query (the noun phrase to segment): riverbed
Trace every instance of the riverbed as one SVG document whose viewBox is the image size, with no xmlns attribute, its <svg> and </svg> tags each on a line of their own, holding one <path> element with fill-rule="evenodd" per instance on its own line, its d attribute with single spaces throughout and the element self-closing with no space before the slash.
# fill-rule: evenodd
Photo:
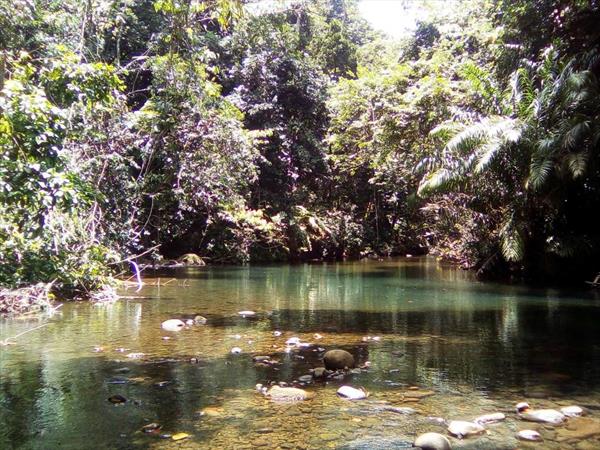
<svg viewBox="0 0 600 450">
<path fill-rule="evenodd" d="M 454 448 L 485 449 L 541 448 L 556 449 L 600 449 L 600 299 L 594 290 L 569 291 L 477 282 L 471 274 L 427 257 L 389 260 L 297 265 L 187 268 L 145 276 L 148 285 L 136 293 L 134 288 L 121 292 L 126 298 L 110 304 L 67 303 L 52 318 L 0 320 L 0 341 L 40 325 L 44 326 L 15 339 L 14 344 L 0 347 L 0 448 L 84 449 L 89 448 L 211 448 L 360 449 L 409 448 L 417 434 L 429 431 L 447 434 L 443 420 L 471 420 L 484 413 L 503 412 L 508 419 L 487 427 L 487 434 L 461 440 L 448 436 Z M 526 400 L 534 408 L 557 408 L 574 404 L 584 407 L 587 414 L 556 427 L 521 421 L 515 413 L 515 403 Z M 343 377 L 325 380 L 310 379 L 311 369 L 321 366 L 323 353 L 336 347 L 353 353 L 359 368 Z M 254 389 L 257 384 L 285 383 L 314 393 L 313 399 L 294 403 L 273 402 Z M 190 325 L 175 333 L 161 329 L 161 322 L 171 318 L 190 320 L 201 314 L 207 323 Z M 365 388 L 369 398 L 351 402 L 335 395 L 341 385 Z M 515 432 L 524 429 L 538 430 L 544 440 L 535 444 L 518 441 Z M 284 344 L 293 336 L 310 345 L 301 347 Z M 160 427 L 151 434 L 141 430 L 150 423 Z M 269 356 L 269 363 L 253 361 L 255 356 Z M 115 404 L 107 399 L 120 396 L 127 401 Z M 252 315 L 239 315 L 243 310 L 256 312 Z"/>
</svg>

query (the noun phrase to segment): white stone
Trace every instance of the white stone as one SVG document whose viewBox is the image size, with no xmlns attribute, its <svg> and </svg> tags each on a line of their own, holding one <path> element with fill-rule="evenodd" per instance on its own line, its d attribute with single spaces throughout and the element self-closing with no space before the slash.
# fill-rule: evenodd
<svg viewBox="0 0 600 450">
<path fill-rule="evenodd" d="M 424 450 L 451 450 L 451 446 L 450 443 L 446 437 L 438 433 L 429 432 L 418 436 L 414 442 L 414 447 L 419 447 Z"/>
<path fill-rule="evenodd" d="M 165 321 L 161 323 L 161 328 L 168 331 L 179 331 L 185 327 L 185 323 L 182 321 L 178 319 L 170 319 Z"/>
<path fill-rule="evenodd" d="M 342 397 L 352 400 L 358 400 L 367 398 L 368 394 L 362 389 L 357 389 L 347 385 L 341 387 L 337 390 L 337 394 Z"/>
<path fill-rule="evenodd" d="M 448 426 L 448 431 L 453 435 L 461 439 L 467 436 L 481 434 L 485 432 L 485 428 L 479 424 L 471 422 L 463 421 L 451 421 Z"/>
<path fill-rule="evenodd" d="M 286 345 L 299 345 L 300 343 L 300 338 L 296 337 L 292 337 L 286 340 Z"/>
<path fill-rule="evenodd" d="M 234 354 L 240 354 L 242 351 L 243 350 L 239 347 L 235 347 L 231 349 L 231 353 Z"/>
<path fill-rule="evenodd" d="M 519 417 L 524 420 L 534 422 L 547 423 L 556 425 L 561 423 L 566 420 L 566 416 L 562 413 L 556 410 L 549 409 L 533 410 L 529 409 L 523 411 L 519 413 Z"/>
<path fill-rule="evenodd" d="M 581 407 L 573 405 L 573 406 L 562 407 L 560 411 L 566 416 L 569 417 L 578 417 L 583 415 L 584 411 Z"/>
<path fill-rule="evenodd" d="M 522 440 L 533 441 L 541 441 L 542 439 L 541 434 L 534 430 L 521 430 L 517 433 L 517 437 Z"/>
</svg>

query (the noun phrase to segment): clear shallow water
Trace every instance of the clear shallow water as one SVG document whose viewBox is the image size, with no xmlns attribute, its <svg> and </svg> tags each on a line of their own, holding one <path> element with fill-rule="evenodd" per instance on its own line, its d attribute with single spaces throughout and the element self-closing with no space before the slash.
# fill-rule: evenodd
<svg viewBox="0 0 600 450">
<path fill-rule="evenodd" d="M 177 279 L 163 286 L 146 286 L 139 294 L 129 290 L 125 295 L 145 297 L 122 300 L 111 305 L 67 304 L 49 321 L 20 320 L 0 321 L 0 340 L 47 322 L 46 326 L 16 339 L 16 345 L 0 347 L 0 448 L 363 448 L 402 448 L 420 432 L 446 430 L 427 416 L 471 420 L 482 413 L 505 412 L 509 420 L 490 427 L 487 436 L 452 441 L 454 448 L 600 448 L 600 301 L 594 292 L 569 293 L 475 282 L 470 274 L 426 259 L 418 259 L 290 266 L 201 268 L 161 274 L 161 284 L 174 275 Z M 276 404 L 256 393 L 254 384 L 272 381 L 291 383 L 321 364 L 322 349 L 343 348 L 354 354 L 359 364 L 372 363 L 369 369 L 335 381 L 311 383 L 304 388 L 315 393 L 315 399 L 297 404 Z M 590 414 L 559 427 L 546 427 L 520 421 L 513 413 L 514 403 L 524 400 L 539 408 L 575 404 L 587 407 Z M 188 318 L 198 314 L 205 316 L 209 322 L 172 334 L 159 328 L 163 319 Z M 371 394 L 367 401 L 349 402 L 334 395 L 341 383 L 365 387 Z M 161 433 L 187 432 L 191 437 L 179 442 L 141 433 L 141 427 L 153 421 L 162 425 Z M 540 444 L 522 444 L 514 438 L 516 430 L 536 428 L 546 440 Z M 316 346 L 285 353 L 285 340 L 295 335 Z M 251 357 L 267 354 L 280 363 L 268 367 L 255 364 Z M 386 410 L 385 406 L 412 407 L 416 414 L 402 415 Z M 127 397 L 127 404 L 116 406 L 106 400 L 115 393 Z M 255 318 L 238 317 L 239 310 L 256 310 Z M 239 356 L 229 353 L 236 345 L 244 351 Z M 129 353 L 144 353 L 140 359 L 128 358 Z M 273 330 L 283 331 L 280 337 L 273 336 Z"/>
</svg>

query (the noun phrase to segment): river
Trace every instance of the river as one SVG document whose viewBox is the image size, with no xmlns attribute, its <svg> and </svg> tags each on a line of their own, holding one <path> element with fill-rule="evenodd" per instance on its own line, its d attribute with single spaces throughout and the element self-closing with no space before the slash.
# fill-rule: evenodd
<svg viewBox="0 0 600 450">
<path fill-rule="evenodd" d="M 468 420 L 485 413 L 504 412 L 508 419 L 489 427 L 485 435 L 459 440 L 451 437 L 453 448 L 488 449 L 540 448 L 557 449 L 600 449 L 600 300 L 594 291 L 573 292 L 476 282 L 470 274 L 427 257 L 390 260 L 298 265 L 188 268 L 145 278 L 150 284 L 139 292 L 123 291 L 128 297 L 111 304 L 67 303 L 51 319 L 0 320 L 0 341 L 37 326 L 45 326 L 15 339 L 13 345 L 0 346 L 0 448 L 54 449 L 129 448 L 286 448 L 327 449 L 408 448 L 416 435 L 427 430 L 447 434 L 439 418 Z M 514 405 L 522 400 L 537 408 L 581 405 L 589 414 L 556 427 L 521 421 L 515 414 Z M 320 362 L 324 350 L 343 348 L 352 353 L 361 368 L 341 379 L 301 382 Z M 256 383 L 286 382 L 314 393 L 312 400 L 289 404 L 270 401 L 255 390 Z M 197 315 L 205 316 L 207 324 L 190 326 L 176 333 L 161 329 L 161 322 L 170 318 L 190 319 Z M 370 395 L 367 400 L 351 401 L 337 397 L 336 391 L 342 384 L 365 388 Z M 545 441 L 533 444 L 519 442 L 514 434 L 521 429 L 538 429 Z M 295 336 L 313 346 L 286 349 L 285 340 Z M 162 426 L 157 433 L 143 433 L 142 426 L 152 423 Z M 254 363 L 252 356 L 270 356 L 270 364 Z M 115 405 L 106 399 L 119 394 L 128 401 Z M 175 443 L 170 436 L 183 432 L 189 436 Z M 257 315 L 243 318 L 238 311 L 253 310 Z"/>
</svg>

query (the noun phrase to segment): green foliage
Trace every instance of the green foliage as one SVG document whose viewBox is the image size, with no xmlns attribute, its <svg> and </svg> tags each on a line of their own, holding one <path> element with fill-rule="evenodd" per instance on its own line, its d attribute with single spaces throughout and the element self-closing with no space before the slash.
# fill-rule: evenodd
<svg viewBox="0 0 600 450">
<path fill-rule="evenodd" d="M 600 14 L 595 2 L 566 2 L 465 0 L 451 10 L 431 1 L 421 4 L 433 13 L 405 38 L 394 42 L 371 30 L 359 16 L 355 0 L 323 0 L 249 5 L 237 0 L 184 1 L 166 0 L 34 0 L 0 5 L 0 283 L 12 286 L 55 279 L 57 287 L 79 294 L 107 282 L 109 273 L 137 253 L 158 259 L 192 252 L 219 262 L 358 257 L 372 253 L 387 254 L 427 251 L 475 268 L 499 260 L 516 272 L 566 266 L 580 256 L 598 254 L 600 237 L 588 213 L 600 208 L 598 154 L 600 139 L 600 94 L 597 20 Z"/>
<path fill-rule="evenodd" d="M 0 100 L 0 218 L 0 258 L 2 265 L 0 280 L 1 284 L 16 285 L 41 281 L 57 281 L 56 288 L 79 291 L 96 288 L 106 280 L 106 263 L 110 253 L 90 232 L 90 221 L 83 220 L 93 198 L 90 188 L 71 167 L 70 155 L 66 150 L 69 140 L 84 130 L 83 125 L 94 107 L 102 108 L 110 105 L 121 84 L 110 67 L 102 64 L 81 64 L 66 51 L 55 58 L 35 61 L 26 53 L 22 52 L 18 59 L 10 61 L 11 79 L 6 81 Z"/>
</svg>

